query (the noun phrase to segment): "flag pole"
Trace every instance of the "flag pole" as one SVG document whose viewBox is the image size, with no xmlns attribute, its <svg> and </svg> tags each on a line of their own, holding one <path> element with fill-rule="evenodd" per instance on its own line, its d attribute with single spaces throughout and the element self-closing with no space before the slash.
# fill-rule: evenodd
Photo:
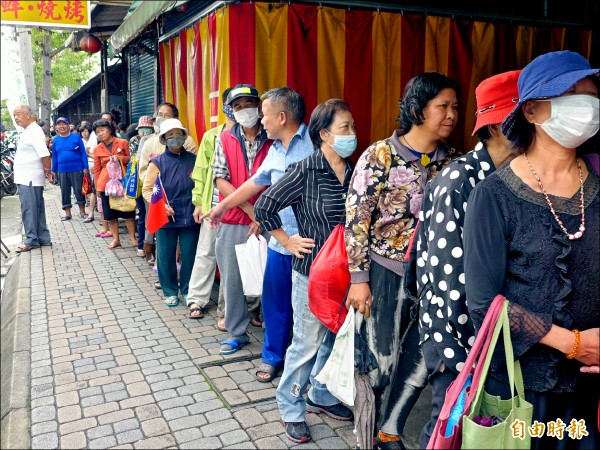
<svg viewBox="0 0 600 450">
<path fill-rule="evenodd" d="M 171 207 L 170 202 L 169 204 L 168 198 L 160 177 L 160 173 L 158 173 L 157 176 L 166 201 L 166 204 Z M 172 220 L 174 223 L 174 219 L 172 216 L 168 216 L 170 221 Z"/>
</svg>

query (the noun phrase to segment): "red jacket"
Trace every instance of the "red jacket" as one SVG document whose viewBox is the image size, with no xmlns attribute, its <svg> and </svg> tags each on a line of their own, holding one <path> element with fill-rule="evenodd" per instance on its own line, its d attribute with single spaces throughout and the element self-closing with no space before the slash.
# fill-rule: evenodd
<svg viewBox="0 0 600 450">
<path fill-rule="evenodd" d="M 232 129 L 222 132 L 220 136 L 223 146 L 223 148 L 230 174 L 230 182 L 234 188 L 238 188 L 253 175 L 254 175 L 266 157 L 273 141 L 266 138 L 266 133 L 263 129 L 260 139 L 259 149 L 253 163 L 251 174 L 249 173 L 245 155 L 243 140 L 239 130 L 240 126 L 236 124 Z M 230 224 L 249 225 L 251 221 L 247 214 L 245 214 L 241 208 L 237 207 L 228 211 L 220 222 Z M 250 198 L 248 202 L 253 205 L 256 201 L 262 192 Z M 224 197 L 219 193 L 219 201 L 222 201 Z"/>
</svg>

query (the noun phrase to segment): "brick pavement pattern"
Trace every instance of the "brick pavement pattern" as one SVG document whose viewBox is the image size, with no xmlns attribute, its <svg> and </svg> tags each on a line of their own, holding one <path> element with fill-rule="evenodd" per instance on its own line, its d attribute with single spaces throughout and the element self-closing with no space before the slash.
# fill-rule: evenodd
<svg viewBox="0 0 600 450">
<path fill-rule="evenodd" d="M 252 343 L 235 354 L 225 357 L 218 355 L 219 345 L 224 336 L 216 327 L 216 306 L 212 300 L 203 320 L 187 319 L 187 309 L 183 303 L 173 309 L 165 306 L 161 293 L 152 287 L 156 277 L 143 258 L 137 257 L 126 233 L 121 229 L 122 248 L 112 251 L 107 248 L 107 240 L 94 237 L 100 225 L 98 220 L 88 225 L 77 217 L 67 222 L 61 222 L 59 190 L 45 192 L 48 223 L 54 246 L 31 251 L 31 449 L 70 448 L 283 448 L 296 446 L 285 437 L 274 395 L 278 379 L 268 385 L 254 381 L 253 370 L 259 365 L 263 334 L 262 329 L 250 327 Z M 301 448 L 354 448 L 353 425 L 308 414 L 313 440 Z"/>
</svg>

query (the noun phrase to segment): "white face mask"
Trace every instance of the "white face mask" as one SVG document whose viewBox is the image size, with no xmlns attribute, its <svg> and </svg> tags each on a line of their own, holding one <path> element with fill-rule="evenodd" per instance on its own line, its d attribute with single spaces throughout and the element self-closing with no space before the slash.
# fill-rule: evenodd
<svg viewBox="0 0 600 450">
<path fill-rule="evenodd" d="M 167 118 L 158 116 L 158 117 L 155 118 L 154 123 L 154 129 L 155 133 L 159 133 L 160 131 L 160 126 L 162 123 L 162 122 Z"/>
<path fill-rule="evenodd" d="M 251 128 L 259 121 L 258 106 L 253 108 L 246 108 L 238 111 L 234 111 L 234 116 L 236 121 L 243 127 L 247 128 Z"/>
<path fill-rule="evenodd" d="M 598 98 L 588 95 L 570 95 L 549 99 L 551 106 L 551 117 L 541 124 L 537 124 L 556 142 L 566 148 L 576 148 L 582 144 L 597 133 L 599 129 L 599 102 Z"/>
</svg>

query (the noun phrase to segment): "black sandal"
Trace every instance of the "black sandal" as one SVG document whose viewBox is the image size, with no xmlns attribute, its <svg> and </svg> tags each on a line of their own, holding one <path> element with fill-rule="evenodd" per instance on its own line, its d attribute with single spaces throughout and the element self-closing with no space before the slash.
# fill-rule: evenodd
<svg viewBox="0 0 600 450">
<path fill-rule="evenodd" d="M 190 306 L 188 314 L 188 318 L 193 319 L 202 319 L 204 316 L 202 309 L 197 304 L 193 303 L 191 304 L 196 306 Z M 198 315 L 194 315 L 192 314 L 196 312 L 200 312 L 199 313 Z"/>
</svg>

